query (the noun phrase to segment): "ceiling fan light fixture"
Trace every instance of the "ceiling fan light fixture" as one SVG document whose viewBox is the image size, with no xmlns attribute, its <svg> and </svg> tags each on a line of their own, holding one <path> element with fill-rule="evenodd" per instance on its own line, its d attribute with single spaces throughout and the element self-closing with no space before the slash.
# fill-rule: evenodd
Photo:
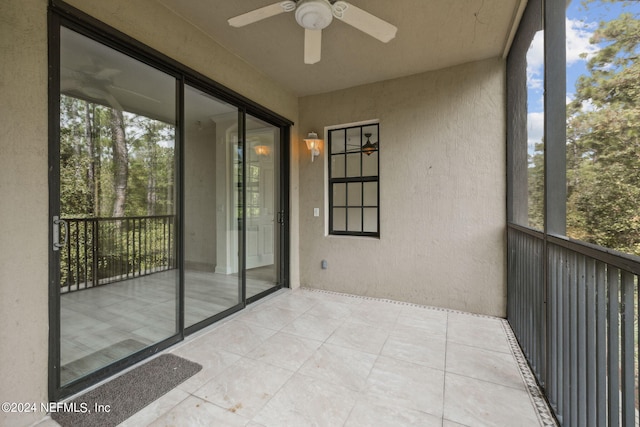
<svg viewBox="0 0 640 427">
<path fill-rule="evenodd" d="M 366 133 L 364 134 L 367 139 L 366 143 L 362 146 L 362 152 L 368 156 L 369 156 L 376 151 L 377 151 L 377 143 L 371 143 L 370 141 L 371 133 Z"/>
<path fill-rule="evenodd" d="M 320 30 L 325 28 L 332 22 L 333 16 L 333 10 L 331 5 L 328 0 L 301 0 L 298 4 L 295 13 L 296 22 L 304 28 L 311 30 Z"/>
</svg>

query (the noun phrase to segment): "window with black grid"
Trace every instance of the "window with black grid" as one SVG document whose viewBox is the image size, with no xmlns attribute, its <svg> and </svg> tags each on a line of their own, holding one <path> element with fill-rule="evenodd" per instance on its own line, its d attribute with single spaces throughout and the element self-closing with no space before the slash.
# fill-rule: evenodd
<svg viewBox="0 0 640 427">
<path fill-rule="evenodd" d="M 380 233 L 379 172 L 379 123 L 328 130 L 329 175 L 329 233 L 335 235 L 346 235 L 379 237 Z"/>
</svg>

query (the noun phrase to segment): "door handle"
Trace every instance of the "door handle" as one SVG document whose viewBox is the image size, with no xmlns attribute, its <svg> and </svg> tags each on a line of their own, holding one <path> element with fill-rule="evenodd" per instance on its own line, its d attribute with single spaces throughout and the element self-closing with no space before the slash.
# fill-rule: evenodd
<svg viewBox="0 0 640 427">
<path fill-rule="evenodd" d="M 66 246 L 68 238 L 69 230 L 67 221 L 61 219 L 57 216 L 53 216 L 53 251 L 57 251 L 65 246 Z M 64 238 L 63 242 L 60 242 L 60 225 L 64 226 Z"/>
</svg>

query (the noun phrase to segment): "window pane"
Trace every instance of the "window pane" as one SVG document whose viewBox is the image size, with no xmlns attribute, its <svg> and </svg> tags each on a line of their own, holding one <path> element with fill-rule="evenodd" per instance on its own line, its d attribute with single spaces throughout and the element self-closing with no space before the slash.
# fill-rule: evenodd
<svg viewBox="0 0 640 427">
<path fill-rule="evenodd" d="M 365 143 L 367 138 L 364 136 L 371 133 L 370 140 L 373 143 L 378 141 L 378 126 L 379 125 L 376 124 L 363 127 L 362 131 L 363 137 L 363 144 Z"/>
<path fill-rule="evenodd" d="M 176 233 L 178 197 L 177 192 L 176 79 L 138 60 L 67 28 L 60 28 L 60 38 L 59 134 L 60 190 L 59 200 L 61 215 L 69 224 L 69 244 L 59 252 L 59 345 L 60 387 L 177 334 L 178 276 L 175 247 L 180 238 Z"/>
<path fill-rule="evenodd" d="M 237 107 L 224 103 L 194 87 L 185 86 L 184 99 L 185 116 L 184 171 L 184 241 L 183 245 L 184 267 L 184 306 L 185 326 L 190 326 L 239 303 L 241 282 L 238 274 L 233 281 L 231 273 L 237 271 L 239 260 L 237 256 L 239 245 L 239 236 L 234 227 L 238 222 L 236 217 L 229 221 L 221 221 L 222 213 L 238 214 L 231 199 L 238 199 L 241 194 L 238 190 L 238 184 L 227 188 L 219 184 L 228 176 L 237 177 L 237 171 L 240 166 L 238 158 L 231 155 L 237 150 L 233 143 L 239 138 L 226 131 L 231 127 L 237 127 Z M 255 190 L 247 189 L 248 212 L 259 208 Z M 250 167 L 248 173 L 250 181 L 252 175 Z"/>
<path fill-rule="evenodd" d="M 351 128 L 346 130 L 347 139 L 346 144 L 347 152 L 352 153 L 356 152 L 360 152 L 361 148 L 361 140 L 362 142 L 361 133 L 361 128 Z"/>
<path fill-rule="evenodd" d="M 378 206 L 378 195 L 377 191 L 378 183 L 376 182 L 367 182 L 363 184 L 364 188 L 364 195 L 363 206 Z"/>
<path fill-rule="evenodd" d="M 378 152 L 376 151 L 368 155 L 365 152 L 362 157 L 362 176 L 378 176 Z"/>
<path fill-rule="evenodd" d="M 362 209 L 358 208 L 348 208 L 348 231 L 358 232 L 362 232 Z"/>
<path fill-rule="evenodd" d="M 278 248 L 277 232 L 279 228 L 277 209 L 279 196 L 277 183 L 278 159 L 280 132 L 279 128 L 247 113 L 245 122 L 246 132 L 246 149 L 244 158 L 246 169 L 250 173 L 246 178 L 246 192 L 247 196 L 251 195 L 251 199 L 247 200 L 245 242 L 246 298 L 250 298 L 274 286 L 277 282 Z"/>
<path fill-rule="evenodd" d="M 348 183 L 348 206 L 362 206 L 362 183 Z"/>
<path fill-rule="evenodd" d="M 332 155 L 331 158 L 331 178 L 341 178 L 345 177 L 345 159 L 344 155 Z"/>
<path fill-rule="evenodd" d="M 360 165 L 361 159 L 361 155 L 359 152 L 354 154 L 347 154 L 347 177 L 357 177 L 361 176 L 361 170 Z"/>
<path fill-rule="evenodd" d="M 333 231 L 346 231 L 346 209 L 342 208 L 333 208 Z"/>
<path fill-rule="evenodd" d="M 346 206 L 346 184 L 340 183 L 333 185 L 333 205 L 336 206 Z"/>
<path fill-rule="evenodd" d="M 378 223 L 377 213 L 378 209 L 374 208 L 364 208 L 364 217 L 363 232 L 376 232 L 378 231 L 377 227 Z"/>
<path fill-rule="evenodd" d="M 330 131 L 331 149 L 331 154 L 341 153 L 345 153 L 345 134 L 344 130 L 340 129 L 341 130 Z"/>
</svg>

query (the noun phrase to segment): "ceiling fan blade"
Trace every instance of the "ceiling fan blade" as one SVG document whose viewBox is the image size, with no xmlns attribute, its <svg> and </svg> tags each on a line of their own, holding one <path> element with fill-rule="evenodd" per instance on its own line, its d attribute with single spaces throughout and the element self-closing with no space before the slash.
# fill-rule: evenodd
<svg viewBox="0 0 640 427">
<path fill-rule="evenodd" d="M 121 73 L 121 70 L 117 69 L 110 68 L 106 68 L 99 71 L 98 71 L 92 75 L 93 78 L 99 80 L 110 80 L 116 75 Z"/>
<path fill-rule="evenodd" d="M 238 27 L 242 27 L 261 20 L 286 12 L 290 12 L 296 9 L 296 3 L 293 1 L 282 1 L 277 3 L 257 9 L 235 17 L 228 19 L 229 26 Z"/>
<path fill-rule="evenodd" d="M 344 1 L 337 1 L 333 6 L 333 15 L 337 18 L 359 30 L 385 43 L 387 43 L 395 37 L 397 31 L 397 27 L 351 4 Z"/>
<path fill-rule="evenodd" d="M 138 97 L 144 99 L 160 104 L 162 102 L 157 99 L 143 94 L 137 91 L 114 85 L 109 85 L 109 89 L 114 89 L 117 91 L 124 92 Z"/>
<path fill-rule="evenodd" d="M 304 52 L 304 64 L 314 64 L 320 61 L 321 57 L 321 40 L 322 30 L 315 30 L 305 29 Z"/>
</svg>

